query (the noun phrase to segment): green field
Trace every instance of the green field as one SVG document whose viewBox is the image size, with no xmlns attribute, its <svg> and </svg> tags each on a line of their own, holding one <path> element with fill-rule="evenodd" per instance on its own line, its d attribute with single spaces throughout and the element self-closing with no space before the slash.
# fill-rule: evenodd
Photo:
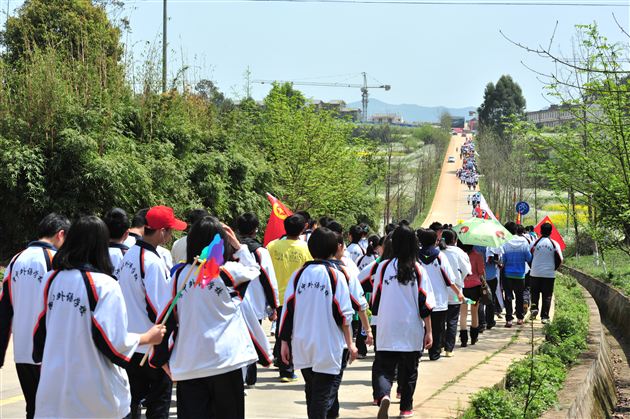
<svg viewBox="0 0 630 419">
<path fill-rule="evenodd" d="M 596 264 L 595 255 L 566 258 L 565 263 L 569 266 L 591 275 L 609 284 L 623 292 L 626 295 L 630 296 L 630 256 L 620 250 L 612 249 L 604 252 L 604 257 L 605 267 L 600 258 L 599 264 Z"/>
</svg>

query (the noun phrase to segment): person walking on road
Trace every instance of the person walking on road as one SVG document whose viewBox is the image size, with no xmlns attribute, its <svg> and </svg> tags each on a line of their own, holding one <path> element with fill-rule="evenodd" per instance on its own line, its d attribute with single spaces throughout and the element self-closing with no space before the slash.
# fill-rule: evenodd
<svg viewBox="0 0 630 419">
<path fill-rule="evenodd" d="M 517 235 L 517 225 L 513 222 L 509 222 L 505 224 L 505 228 L 514 236 L 513 239 L 504 244 L 501 248 L 503 252 L 502 260 L 503 264 L 503 287 L 505 295 L 504 301 L 506 310 L 506 322 L 505 327 L 509 328 L 512 327 L 513 316 L 514 310 L 516 315 L 518 325 L 522 325 L 524 321 L 524 301 L 525 279 L 527 266 L 532 260 L 532 256 L 529 248 L 529 244 L 526 238 Z M 517 306 L 512 305 L 514 300 Z"/>
<path fill-rule="evenodd" d="M 13 257 L 5 272 L 0 299 L 0 367 L 4 366 L 4 359 L 11 335 L 13 334 L 13 350 L 17 374 L 26 403 L 26 417 L 30 419 L 34 416 L 37 389 L 40 377 L 40 364 L 32 359 L 33 349 L 32 331 L 42 307 L 42 283 L 47 272 L 51 270 L 54 255 L 64 242 L 66 233 L 70 227 L 70 222 L 66 217 L 55 213 L 51 213 L 42 219 L 37 228 L 37 235 L 38 239 L 28 244 L 27 248 Z"/>
<path fill-rule="evenodd" d="M 143 235 L 126 253 L 118 269 L 118 278 L 129 316 L 128 333 L 140 333 L 149 329 L 151 325 L 159 323 L 164 315 L 172 297 L 172 284 L 170 272 L 164 261 L 158 252 L 157 247 L 171 241 L 173 230 L 183 231 L 187 227 L 186 223 L 176 218 L 172 208 L 163 206 L 156 206 L 149 209 L 145 216 L 146 224 L 143 229 Z M 131 419 L 140 418 L 142 405 L 147 406 L 147 417 L 156 418 L 168 418 L 171 398 L 172 382 L 167 373 L 161 368 L 168 358 L 168 340 L 164 340 L 161 345 L 155 347 L 146 363 L 140 367 L 141 361 L 147 351 L 151 351 L 151 347 L 147 345 L 137 346 L 127 367 L 131 388 Z M 175 325 L 175 316 L 170 316 L 167 324 L 168 334 Z"/>
<path fill-rule="evenodd" d="M 295 214 L 288 217 L 284 220 L 284 225 L 287 238 L 275 240 L 269 243 L 267 247 L 270 255 L 276 276 L 278 287 L 279 301 L 284 301 L 284 296 L 287 285 L 293 273 L 303 266 L 304 264 L 312 259 L 307 243 L 299 238 L 306 226 L 306 219 L 301 215 Z M 297 380 L 292 365 L 284 363 L 281 358 L 281 344 L 280 339 L 276 339 L 273 351 L 276 363 L 279 369 L 280 379 L 281 382 L 289 382 Z M 282 318 L 283 305 L 277 308 L 277 319 Z M 277 338 L 280 326 L 280 322 L 277 320 L 275 334 Z"/>
<path fill-rule="evenodd" d="M 414 231 L 408 225 L 401 225 L 394 230 L 392 237 L 393 258 L 381 262 L 375 275 L 372 308 L 373 313 L 378 316 L 377 350 L 372 370 L 372 384 L 376 401 L 379 406 L 378 419 L 387 419 L 390 402 L 390 394 L 397 368 L 397 377 L 401 396 L 400 403 L 400 417 L 413 417 L 413 398 L 418 376 L 418 364 L 423 350 L 432 348 L 431 312 L 436 303 L 430 281 L 425 270 L 417 261 L 418 240 Z"/>
<path fill-rule="evenodd" d="M 466 252 L 469 257 L 471 265 L 471 273 L 464 278 L 464 296 L 468 299 L 473 301 L 470 305 L 471 317 L 470 338 L 471 346 L 477 342 L 479 333 L 479 312 L 478 308 L 481 298 L 482 292 L 481 287 L 482 283 L 485 279 L 485 271 L 484 256 L 477 252 L 472 245 L 462 245 L 462 249 Z M 468 311 L 468 304 L 462 304 L 460 311 L 460 339 L 462 347 L 466 347 L 468 343 L 467 317 Z"/>
<path fill-rule="evenodd" d="M 335 402 L 340 383 L 343 367 L 347 359 L 350 363 L 357 358 L 358 351 L 352 340 L 351 321 L 353 313 L 350 290 L 344 275 L 332 261 L 338 250 L 338 234 L 325 227 L 321 227 L 313 232 L 308 242 L 308 248 L 314 260 L 307 262 L 294 273 L 287 284 L 284 299 L 278 339 L 281 343 L 281 352 L 282 360 L 285 365 L 293 365 L 300 370 L 304 378 L 308 419 L 325 419 Z"/>
<path fill-rule="evenodd" d="M 271 258 L 268 251 L 256 238 L 258 231 L 259 221 L 255 214 L 251 213 L 244 213 L 238 217 L 236 221 L 237 229 L 241 243 L 247 246 L 251 254 L 259 266 L 259 276 L 251 281 L 243 300 L 244 304 L 248 305 L 259 323 L 262 324 L 262 320 L 268 316 L 271 321 L 277 320 L 277 307 L 279 306 L 277 281 Z M 245 382 L 247 386 L 252 386 L 256 384 L 257 380 L 257 364 L 255 361 L 246 368 Z M 268 343 L 266 340 L 265 344 L 267 347 Z"/>
<path fill-rule="evenodd" d="M 436 244 L 438 239 L 437 233 L 433 230 L 429 229 L 421 229 L 417 233 L 421 247 L 419 254 L 419 259 L 427 274 L 431 284 L 436 302 L 431 313 L 432 335 L 433 344 L 429 351 L 429 360 L 434 361 L 439 359 L 442 345 L 446 322 L 448 308 L 449 294 L 449 290 L 455 293 L 461 301 L 465 298 L 459 288 L 453 281 L 454 274 L 448 258 L 444 256 Z"/>
<path fill-rule="evenodd" d="M 532 245 L 530 249 L 532 256 L 532 261 L 530 275 L 532 304 L 531 309 L 532 320 L 536 319 L 539 312 L 539 302 L 540 296 L 542 293 L 542 308 L 540 311 L 542 324 L 549 322 L 549 315 L 555 280 L 555 272 L 563 262 L 563 256 L 559 243 L 550 238 L 553 226 L 549 223 L 544 223 L 541 227 L 541 238 L 537 239 Z"/>
<path fill-rule="evenodd" d="M 498 284 L 498 277 L 501 265 L 500 258 L 502 249 L 498 248 L 487 247 L 485 254 L 485 262 L 486 282 L 491 293 L 492 300 L 492 304 L 483 305 L 483 310 L 480 309 L 480 322 L 484 319 L 485 329 L 489 330 L 496 326 L 495 315 L 498 307 L 500 308 L 499 302 L 496 295 Z"/>
<path fill-rule="evenodd" d="M 456 246 L 457 242 L 457 235 L 452 229 L 447 229 L 442 232 L 442 237 L 447 247 L 442 251 L 449 261 L 454 274 L 453 281 L 460 289 L 464 289 L 464 281 L 465 277 L 472 273 L 472 269 L 469 256 L 463 250 Z M 448 307 L 446 319 L 446 330 L 444 338 L 445 357 L 452 357 L 455 346 L 461 307 L 464 302 L 455 292 L 449 289 L 449 294 Z"/>
<path fill-rule="evenodd" d="M 35 413 L 39 418 L 122 418 L 130 413 L 131 398 L 129 381 L 124 369 L 131 362 L 138 362 L 132 356 L 139 345 L 155 345 L 161 342 L 166 331 L 165 326 L 149 323 L 145 329 L 134 332 L 127 331 L 128 313 L 119 282 L 111 276 L 113 270 L 108 250 L 108 229 L 102 220 L 94 216 L 87 216 L 76 221 L 69 229 L 64 243 L 53 259 L 52 271 L 47 274 L 42 282 L 42 298 L 41 311 L 33 332 L 33 360 L 42 365 L 40 382 L 37 388 Z"/>
</svg>

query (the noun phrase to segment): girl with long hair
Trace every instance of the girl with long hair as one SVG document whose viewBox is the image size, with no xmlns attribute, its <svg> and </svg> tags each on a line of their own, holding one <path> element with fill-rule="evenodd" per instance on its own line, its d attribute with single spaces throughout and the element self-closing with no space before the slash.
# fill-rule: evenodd
<svg viewBox="0 0 630 419">
<path fill-rule="evenodd" d="M 399 225 L 392 234 L 392 258 L 381 262 L 374 277 L 374 292 L 372 298 L 372 311 L 378 318 L 377 350 L 372 370 L 372 384 L 376 402 L 379 406 L 378 419 L 387 418 L 390 401 L 390 394 L 397 367 L 399 388 L 401 396 L 400 405 L 400 417 L 409 417 L 413 415 L 413 395 L 416 384 L 419 359 L 423 349 L 432 347 L 431 324 L 430 315 L 435 302 L 432 288 L 425 270 L 417 261 L 418 240 L 414 231 L 407 225 Z"/>
<path fill-rule="evenodd" d="M 34 361 L 42 363 L 41 377 L 37 391 L 35 417 L 124 417 L 130 413 L 131 398 L 129 382 L 126 371 L 122 368 L 127 366 L 138 345 L 161 343 L 166 327 L 155 325 L 143 334 L 127 333 L 127 311 L 119 283 L 111 276 L 112 268 L 108 248 L 108 229 L 104 222 L 94 215 L 78 219 L 70 228 L 63 245 L 53 259 L 53 270 L 44 277 L 44 305 L 34 332 Z"/>
</svg>

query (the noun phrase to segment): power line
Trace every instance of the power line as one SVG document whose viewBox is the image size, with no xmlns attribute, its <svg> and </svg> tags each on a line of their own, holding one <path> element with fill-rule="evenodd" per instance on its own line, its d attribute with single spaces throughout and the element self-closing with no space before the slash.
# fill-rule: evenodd
<svg viewBox="0 0 630 419">
<path fill-rule="evenodd" d="M 309 3 L 332 4 L 383 5 L 424 5 L 447 6 L 548 6 L 593 7 L 630 7 L 630 4 L 625 0 L 617 0 L 595 1 L 591 0 L 579 1 L 575 0 L 565 1 L 551 0 L 553 1 L 529 0 L 520 1 L 498 0 L 447 0 L 443 1 L 431 0 L 178 0 L 172 0 L 172 4 L 208 4 L 253 3 Z M 161 3 L 161 0 L 129 0 L 124 3 L 131 4 L 142 4 Z"/>
</svg>

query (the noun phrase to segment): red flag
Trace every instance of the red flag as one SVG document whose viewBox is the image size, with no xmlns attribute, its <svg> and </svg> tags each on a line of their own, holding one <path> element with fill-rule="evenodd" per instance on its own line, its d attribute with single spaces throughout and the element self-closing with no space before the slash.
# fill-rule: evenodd
<svg viewBox="0 0 630 419">
<path fill-rule="evenodd" d="M 534 230 L 540 237 L 541 233 L 541 226 L 545 223 L 550 223 L 552 226 L 552 231 L 550 237 L 551 239 L 556 241 L 559 245 L 562 251 L 566 250 L 566 245 L 561 235 L 547 215 L 544 219 L 535 226 Z"/>
<path fill-rule="evenodd" d="M 273 207 L 266 228 L 264 238 L 264 247 L 270 242 L 281 237 L 286 233 L 284 227 L 284 220 L 289 216 L 294 214 L 289 209 L 276 198 L 267 192 L 267 197 Z"/>
</svg>

